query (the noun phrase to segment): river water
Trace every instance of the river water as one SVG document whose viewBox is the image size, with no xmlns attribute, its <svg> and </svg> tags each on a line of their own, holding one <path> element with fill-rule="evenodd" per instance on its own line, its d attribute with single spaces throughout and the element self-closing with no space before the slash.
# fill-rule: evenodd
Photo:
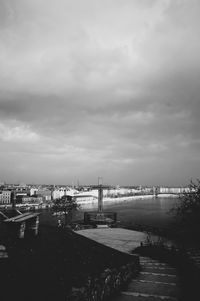
<svg viewBox="0 0 200 301">
<path fill-rule="evenodd" d="M 176 197 L 172 196 L 170 197 L 157 197 L 159 198 L 151 197 L 137 198 L 121 201 L 113 199 L 112 202 L 104 201 L 104 211 L 111 211 L 117 213 L 117 220 L 122 224 L 130 227 L 136 224 L 140 225 L 166 228 L 171 226 L 175 220 L 172 214 L 169 214 L 170 209 L 180 200 Z M 40 219 L 42 224 L 46 224 L 57 225 L 59 219 L 64 220 L 64 216 L 52 216 L 51 210 L 42 209 Z M 93 211 L 97 211 L 97 202 L 93 203 L 81 205 L 80 209 L 74 214 L 74 220 L 83 220 L 84 216 L 84 212 Z"/>
<path fill-rule="evenodd" d="M 171 225 L 174 221 L 173 215 L 169 213 L 170 209 L 177 203 L 179 199 L 173 196 L 167 197 L 159 197 L 155 198 L 150 196 L 149 198 L 147 197 L 129 200 L 119 201 L 120 200 L 109 202 L 104 202 L 104 211 L 113 211 L 117 213 L 117 218 L 121 223 L 130 225 L 135 224 L 146 225 L 156 227 L 167 227 Z M 90 211 L 97 210 L 97 203 L 93 204 L 89 204 L 81 205 L 81 209 L 77 216 L 78 217 L 82 218 L 85 211 Z"/>
</svg>

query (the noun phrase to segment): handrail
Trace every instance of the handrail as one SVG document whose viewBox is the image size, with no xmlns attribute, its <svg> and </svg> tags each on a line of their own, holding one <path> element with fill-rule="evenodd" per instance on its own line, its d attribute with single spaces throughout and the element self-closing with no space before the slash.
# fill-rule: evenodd
<svg viewBox="0 0 200 301">
<path fill-rule="evenodd" d="M 0 211 L 0 215 L 1 215 L 5 218 L 3 219 L 8 219 L 8 218 L 4 213 Z"/>
</svg>

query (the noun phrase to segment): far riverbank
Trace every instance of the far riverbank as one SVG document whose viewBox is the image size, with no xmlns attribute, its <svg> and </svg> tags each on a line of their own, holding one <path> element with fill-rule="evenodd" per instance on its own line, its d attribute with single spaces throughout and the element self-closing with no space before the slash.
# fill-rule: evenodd
<svg viewBox="0 0 200 301">
<path fill-rule="evenodd" d="M 149 194 L 150 195 L 143 195 L 125 196 L 113 198 L 105 197 L 103 199 L 104 204 L 105 203 L 115 203 L 125 201 L 144 199 L 164 198 L 177 198 L 180 196 L 177 194 L 158 194 L 157 196 Z M 95 199 L 91 200 L 78 200 L 77 203 L 81 205 L 90 204 L 96 204 L 98 203 L 98 199 Z"/>
</svg>

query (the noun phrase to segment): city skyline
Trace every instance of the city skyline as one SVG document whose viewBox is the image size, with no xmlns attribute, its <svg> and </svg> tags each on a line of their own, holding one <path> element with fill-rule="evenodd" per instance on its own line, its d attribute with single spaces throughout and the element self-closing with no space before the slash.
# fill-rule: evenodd
<svg viewBox="0 0 200 301">
<path fill-rule="evenodd" d="M 200 107 L 199 63 L 200 43 L 200 3 L 196 0 L 87 0 L 83 1 L 61 0 L 22 0 L 16 1 L 0 0 L 0 179 L 10 183 L 14 182 L 37 183 L 70 183 L 77 180 L 85 184 L 96 183 L 99 176 L 103 177 L 105 183 L 124 185 L 156 185 L 181 186 L 188 185 L 191 179 L 199 178 L 200 148 L 200 123 L 198 114 Z"/>
</svg>

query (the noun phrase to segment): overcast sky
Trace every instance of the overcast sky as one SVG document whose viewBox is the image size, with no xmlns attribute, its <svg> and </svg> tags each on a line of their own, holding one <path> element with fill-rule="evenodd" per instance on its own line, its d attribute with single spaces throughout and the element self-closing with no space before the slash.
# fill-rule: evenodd
<svg viewBox="0 0 200 301">
<path fill-rule="evenodd" d="M 175 185 L 187 185 L 191 179 L 200 178 L 200 0 L 194 0 L 0 0 L 0 179 L 9 182 L 70 184 L 79 180 L 79 184 L 97 183 L 98 176 L 102 176 L 104 183 L 116 184 Z"/>
</svg>

